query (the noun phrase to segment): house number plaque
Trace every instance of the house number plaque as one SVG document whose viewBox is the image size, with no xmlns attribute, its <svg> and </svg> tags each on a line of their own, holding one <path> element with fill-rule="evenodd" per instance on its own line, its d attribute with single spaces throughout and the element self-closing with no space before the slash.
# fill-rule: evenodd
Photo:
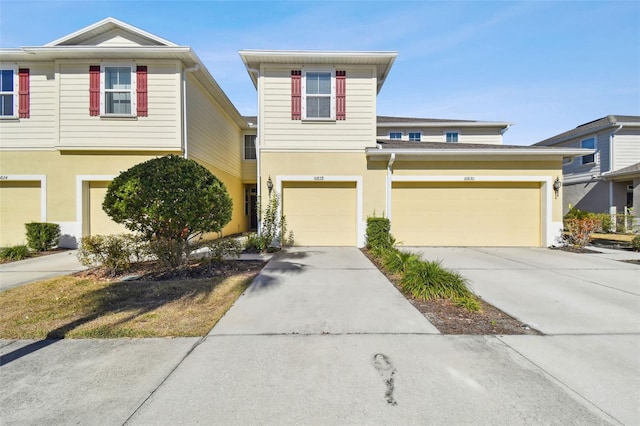
<svg viewBox="0 0 640 426">
<path fill-rule="evenodd" d="M 324 180 L 324 176 L 314 176 L 313 180 L 314 179 L 316 181 L 322 181 Z"/>
<path fill-rule="evenodd" d="M 465 176 L 464 179 L 464 181 L 474 181 L 475 179 L 475 177 L 471 176 Z"/>
</svg>

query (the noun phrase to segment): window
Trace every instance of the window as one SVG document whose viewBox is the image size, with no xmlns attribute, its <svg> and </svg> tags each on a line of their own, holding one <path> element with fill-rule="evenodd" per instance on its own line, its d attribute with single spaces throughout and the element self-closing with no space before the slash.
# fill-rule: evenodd
<svg viewBox="0 0 640 426">
<path fill-rule="evenodd" d="M 459 134 L 458 132 L 446 132 L 446 142 L 449 143 L 457 143 Z"/>
<path fill-rule="evenodd" d="M 11 68 L 0 69 L 0 117 L 15 117 L 17 110 L 17 81 L 15 69 Z"/>
<path fill-rule="evenodd" d="M 335 73 L 332 71 L 305 71 L 304 74 L 302 91 L 304 99 L 302 103 L 303 109 L 303 118 L 308 119 L 329 119 L 335 117 L 335 109 L 334 84 L 333 82 Z"/>
<path fill-rule="evenodd" d="M 104 69 L 104 114 L 132 115 L 132 102 L 134 85 L 131 83 L 135 80 L 132 77 L 132 67 L 117 66 L 106 66 Z"/>
<path fill-rule="evenodd" d="M 256 148 L 255 144 L 256 140 L 256 135 L 244 135 L 244 160 L 256 160 Z"/>
<path fill-rule="evenodd" d="M 591 149 L 595 149 L 596 147 L 596 142 L 594 137 L 584 140 L 581 141 L 581 148 Z M 595 162 L 595 153 L 583 156 L 582 157 L 582 164 L 590 164 Z"/>
<path fill-rule="evenodd" d="M 389 138 L 392 139 L 402 139 L 402 133 L 400 132 L 390 132 L 389 134 Z"/>
<path fill-rule="evenodd" d="M 409 135 L 409 141 L 413 141 L 420 142 L 421 140 L 421 132 L 409 132 L 408 137 Z"/>
</svg>

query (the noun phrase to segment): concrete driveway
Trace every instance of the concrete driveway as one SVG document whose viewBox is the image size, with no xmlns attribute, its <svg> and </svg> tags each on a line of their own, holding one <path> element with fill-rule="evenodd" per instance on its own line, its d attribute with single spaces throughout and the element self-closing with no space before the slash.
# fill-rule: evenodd
<svg viewBox="0 0 640 426">
<path fill-rule="evenodd" d="M 0 264 L 0 291 L 37 281 L 68 274 L 87 269 L 87 268 L 80 263 L 77 257 L 77 250 L 70 250 L 54 254 L 32 258 L 4 264 Z"/>
</svg>

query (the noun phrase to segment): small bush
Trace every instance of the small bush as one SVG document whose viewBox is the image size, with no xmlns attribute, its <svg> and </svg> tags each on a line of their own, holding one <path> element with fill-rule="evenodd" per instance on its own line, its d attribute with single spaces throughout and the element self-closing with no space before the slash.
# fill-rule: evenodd
<svg viewBox="0 0 640 426">
<path fill-rule="evenodd" d="M 404 251 L 395 248 L 391 248 L 383 251 L 381 258 L 383 268 L 391 273 L 395 274 L 404 272 L 410 262 L 417 262 L 421 260 L 420 256 L 417 254 Z"/>
<path fill-rule="evenodd" d="M 120 234 L 118 235 L 95 235 L 82 238 L 78 250 L 78 258 L 83 265 L 88 266 L 102 266 L 106 268 L 108 275 L 114 276 L 118 273 L 126 271 L 130 268 L 132 262 L 140 261 L 144 255 L 149 251 L 146 246 L 139 237 L 129 234 Z"/>
<path fill-rule="evenodd" d="M 27 258 L 29 255 L 29 248 L 25 245 L 16 245 L 14 246 L 7 247 L 0 249 L 0 260 L 21 260 Z"/>
<path fill-rule="evenodd" d="M 270 242 L 265 235 L 259 235 L 255 233 L 252 233 L 247 236 L 245 243 L 245 250 L 249 252 L 264 252 L 268 246 Z"/>
<path fill-rule="evenodd" d="M 26 230 L 27 242 L 29 247 L 36 251 L 44 251 L 55 247 L 59 242 L 61 234 L 59 225 L 57 224 L 42 222 L 33 222 L 25 224 Z"/>
<path fill-rule="evenodd" d="M 456 272 L 450 271 L 442 267 L 440 262 L 426 261 L 419 262 L 410 262 L 404 272 L 401 282 L 402 288 L 414 297 L 428 300 L 445 298 L 454 300 L 457 298 L 469 297 L 471 293 L 466 286 L 466 279 Z"/>
<path fill-rule="evenodd" d="M 210 260 L 214 261 L 218 261 L 222 260 L 226 256 L 235 257 L 239 257 L 243 250 L 242 244 L 238 240 L 234 238 L 222 238 L 216 240 L 208 241 L 206 244 L 210 252 Z"/>
<path fill-rule="evenodd" d="M 586 246 L 590 241 L 592 234 L 601 228 L 602 222 L 597 219 L 567 219 L 565 222 L 565 229 L 568 233 L 566 237 L 568 243 L 575 247 L 582 248 Z"/>
<path fill-rule="evenodd" d="M 636 235 L 631 241 L 632 247 L 635 251 L 640 251 L 640 235 Z"/>
<path fill-rule="evenodd" d="M 367 217 L 366 240 L 367 248 L 372 249 L 377 247 L 386 248 L 392 247 L 395 241 L 390 233 L 390 222 L 389 218 Z"/>
<path fill-rule="evenodd" d="M 454 298 L 453 301 L 455 305 L 463 308 L 470 312 L 478 312 L 482 311 L 482 307 L 480 303 L 476 297 L 472 295 L 460 297 L 458 298 Z"/>
</svg>

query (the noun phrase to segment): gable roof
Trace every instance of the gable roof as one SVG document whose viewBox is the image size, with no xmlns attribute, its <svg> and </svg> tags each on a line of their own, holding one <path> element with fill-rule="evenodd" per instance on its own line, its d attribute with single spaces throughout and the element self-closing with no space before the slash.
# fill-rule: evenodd
<svg viewBox="0 0 640 426">
<path fill-rule="evenodd" d="M 168 46 L 179 46 L 174 43 L 150 33 L 111 17 L 108 17 L 98 22 L 81 29 L 73 33 L 60 38 L 44 45 L 47 47 L 62 46 L 85 45 L 88 41 L 115 30 L 120 30 L 127 34 L 131 35 L 138 39 L 145 40 L 147 45 Z"/>
<path fill-rule="evenodd" d="M 574 138 L 605 130 L 605 129 L 622 125 L 635 126 L 633 127 L 640 126 L 640 116 L 618 115 L 608 115 L 608 116 L 589 122 L 580 125 L 575 128 L 536 143 L 533 145 L 549 146 L 561 143 Z"/>
<path fill-rule="evenodd" d="M 609 172 L 603 174 L 603 177 L 608 180 L 620 180 L 631 179 L 635 177 L 640 177 L 640 163 L 635 163 L 635 164 L 621 169 Z"/>
<path fill-rule="evenodd" d="M 379 92 L 383 84 L 398 53 L 389 51 L 321 51 L 299 50 L 240 50 L 239 54 L 256 88 L 257 88 L 257 72 L 262 64 L 303 65 L 309 64 L 332 65 L 375 65 L 377 69 L 377 91 Z"/>
</svg>

